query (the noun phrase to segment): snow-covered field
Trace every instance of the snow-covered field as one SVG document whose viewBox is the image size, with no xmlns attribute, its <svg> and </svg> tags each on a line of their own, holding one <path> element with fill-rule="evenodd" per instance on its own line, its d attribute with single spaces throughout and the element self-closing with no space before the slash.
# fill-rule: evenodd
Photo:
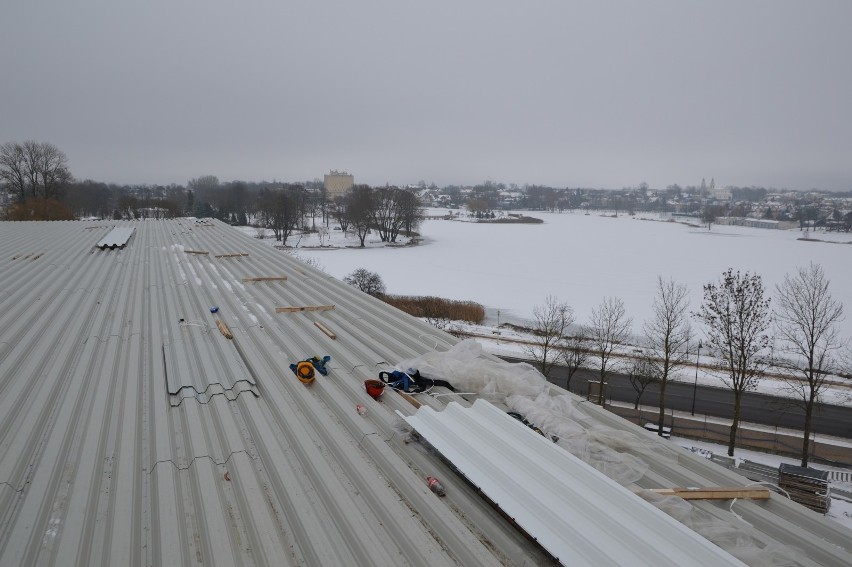
<svg viewBox="0 0 852 567">
<path fill-rule="evenodd" d="M 831 282 L 831 293 L 852 310 L 852 233 L 812 233 L 813 238 L 839 241 L 835 243 L 798 240 L 806 234 L 796 230 L 774 230 L 714 225 L 710 231 L 677 223 L 619 215 L 616 219 L 598 214 L 526 212 L 545 221 L 541 224 L 489 224 L 427 219 L 420 229 L 425 241 L 419 246 L 395 248 L 300 250 L 300 256 L 314 258 L 339 279 L 361 266 L 382 275 L 390 294 L 435 295 L 455 299 L 471 299 L 501 313 L 501 321 L 530 318 L 534 307 L 542 303 L 547 295 L 553 295 L 573 306 L 579 324 L 587 320 L 592 309 L 606 296 L 620 297 L 634 320 L 633 332 L 641 332 L 641 322 L 650 316 L 657 275 L 671 277 L 689 287 L 693 310 L 699 306 L 703 285 L 717 279 L 726 268 L 760 273 L 770 294 L 787 273 L 811 261 L 821 264 Z M 842 332 L 852 338 L 852 317 L 847 317 Z M 368 240 L 379 240 L 372 234 Z"/>
</svg>

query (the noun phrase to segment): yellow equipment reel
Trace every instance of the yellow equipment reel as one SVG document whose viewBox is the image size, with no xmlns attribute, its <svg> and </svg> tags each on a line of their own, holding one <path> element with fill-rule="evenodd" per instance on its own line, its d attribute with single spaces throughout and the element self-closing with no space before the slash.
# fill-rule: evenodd
<svg viewBox="0 0 852 567">
<path fill-rule="evenodd" d="M 297 364 L 296 371 L 297 378 L 303 383 L 308 384 L 314 381 L 315 377 L 315 371 L 314 367 L 312 363 L 308 361 L 302 361 Z"/>
</svg>

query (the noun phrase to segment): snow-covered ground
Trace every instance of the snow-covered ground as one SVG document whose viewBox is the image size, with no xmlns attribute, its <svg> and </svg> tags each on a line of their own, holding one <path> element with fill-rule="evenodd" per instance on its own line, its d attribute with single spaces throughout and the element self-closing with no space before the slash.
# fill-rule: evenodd
<svg viewBox="0 0 852 567">
<path fill-rule="evenodd" d="M 314 258 L 338 279 L 362 266 L 381 275 L 391 294 L 434 295 L 455 299 L 470 299 L 486 305 L 492 315 L 501 310 L 501 321 L 530 319 L 534 307 L 551 294 L 573 306 L 578 323 L 586 321 L 592 310 L 607 296 L 621 298 L 634 321 L 633 332 L 640 333 L 642 322 L 650 316 L 657 275 L 688 285 L 693 310 L 701 303 L 703 284 L 717 280 L 726 268 L 760 273 L 770 294 L 787 273 L 811 261 L 821 264 L 831 282 L 831 293 L 852 310 L 852 243 L 852 233 L 810 233 L 810 237 L 839 243 L 798 240 L 806 234 L 796 230 L 775 230 L 713 225 L 712 230 L 673 222 L 663 222 L 620 214 L 617 218 L 600 214 L 525 212 L 546 221 L 541 224 L 490 224 L 427 219 L 421 227 L 422 245 L 390 249 L 377 247 L 377 235 L 367 237 L 373 246 L 366 249 L 302 249 L 300 255 Z M 847 317 L 842 330 L 844 336 L 852 336 L 852 317 Z M 331 231 L 326 243 L 334 244 L 339 231 Z M 315 239 L 303 238 L 300 246 L 319 244 Z M 292 236 L 287 244 L 294 245 L 298 238 Z M 443 208 L 429 213 L 447 213 Z"/>
</svg>

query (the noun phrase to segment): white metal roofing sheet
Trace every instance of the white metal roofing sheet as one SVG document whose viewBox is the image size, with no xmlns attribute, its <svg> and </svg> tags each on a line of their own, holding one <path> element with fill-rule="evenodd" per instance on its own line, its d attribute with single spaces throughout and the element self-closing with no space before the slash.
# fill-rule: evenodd
<svg viewBox="0 0 852 567">
<path fill-rule="evenodd" d="M 473 484 L 564 565 L 581 566 L 623 565 L 696 566 L 742 565 L 742 563 L 694 532 L 486 401 L 479 399 L 468 409 L 452 401 L 440 412 L 424 406 L 405 420 Z"/>
<path fill-rule="evenodd" d="M 102 249 L 107 248 L 121 248 L 125 246 L 135 230 L 133 228 L 123 227 L 117 227 L 112 230 L 97 243 L 95 246 Z"/>
</svg>

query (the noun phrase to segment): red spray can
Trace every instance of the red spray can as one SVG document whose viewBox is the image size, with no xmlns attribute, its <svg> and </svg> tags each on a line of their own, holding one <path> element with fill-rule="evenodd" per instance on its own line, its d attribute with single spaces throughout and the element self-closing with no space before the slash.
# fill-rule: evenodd
<svg viewBox="0 0 852 567">
<path fill-rule="evenodd" d="M 447 495 L 443 486 L 437 478 L 429 476 L 425 478 L 431 491 L 441 497 Z"/>
</svg>

